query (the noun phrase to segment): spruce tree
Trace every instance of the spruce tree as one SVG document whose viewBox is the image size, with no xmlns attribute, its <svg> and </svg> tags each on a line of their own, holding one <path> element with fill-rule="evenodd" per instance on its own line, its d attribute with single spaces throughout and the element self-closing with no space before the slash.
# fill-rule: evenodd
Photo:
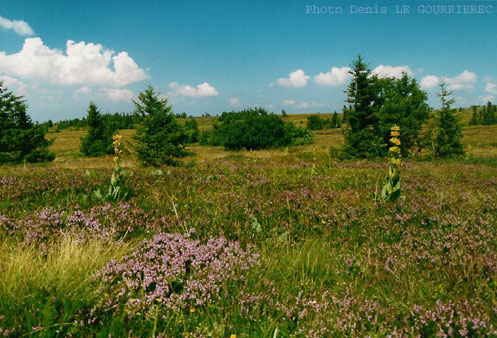
<svg viewBox="0 0 497 338">
<path fill-rule="evenodd" d="M 464 153 L 461 141 L 462 137 L 462 129 L 454 112 L 451 106 L 455 101 L 454 99 L 450 99 L 452 92 L 447 90 L 444 80 L 440 85 L 440 93 L 437 95 L 440 97 L 442 105 L 436 122 L 437 128 L 437 133 L 435 145 L 435 155 L 438 157 L 449 157 L 462 154 Z"/>
<path fill-rule="evenodd" d="M 146 90 L 138 95 L 138 101 L 133 101 L 135 108 L 134 113 L 142 117 L 143 121 L 134 137 L 137 143 L 135 148 L 139 159 L 143 165 L 161 166 L 165 164 L 170 165 L 178 164 L 177 158 L 185 157 L 188 153 L 185 149 L 184 145 L 187 140 L 187 136 L 182 125 L 178 123 L 166 98 L 162 99 L 152 86 L 149 85 Z"/>
<path fill-rule="evenodd" d="M 479 115 L 476 106 L 472 106 L 472 117 L 469 122 L 470 125 L 478 125 L 479 123 Z"/>
<path fill-rule="evenodd" d="M 340 124 L 337 112 L 335 111 L 332 116 L 331 123 L 331 127 L 334 128 L 338 128 Z"/>
<path fill-rule="evenodd" d="M 376 99 L 374 82 L 376 77 L 371 77 L 371 71 L 359 55 L 352 65 L 352 69 L 349 73 L 353 76 L 346 92 L 347 96 L 347 102 L 351 104 L 347 112 L 347 127 L 344 131 L 345 141 L 345 152 L 352 156 L 361 157 L 373 157 L 378 155 L 379 144 L 374 132 L 375 119 L 374 112 L 374 103 Z"/>
<path fill-rule="evenodd" d="M 34 124 L 27 112 L 27 105 L 22 96 L 16 96 L 5 87 L 0 80 L 0 163 L 10 163 L 33 162 L 52 161 L 55 157 L 54 153 L 50 152 L 47 148 L 54 142 L 46 140 L 45 136 L 47 132 L 46 126 L 38 124 Z"/>
<path fill-rule="evenodd" d="M 113 134 L 115 133 L 116 129 L 108 119 L 104 119 L 94 102 L 90 102 L 87 112 L 87 117 L 86 121 L 88 126 L 88 133 L 85 137 L 81 138 L 80 151 L 86 156 L 100 156 L 113 153 L 112 140 Z"/>
<path fill-rule="evenodd" d="M 486 107 L 483 108 L 482 117 L 482 124 L 485 125 L 491 125 L 497 122 L 496 119 L 495 109 L 495 105 L 494 107 L 491 102 L 487 102 L 487 103 Z"/>
</svg>

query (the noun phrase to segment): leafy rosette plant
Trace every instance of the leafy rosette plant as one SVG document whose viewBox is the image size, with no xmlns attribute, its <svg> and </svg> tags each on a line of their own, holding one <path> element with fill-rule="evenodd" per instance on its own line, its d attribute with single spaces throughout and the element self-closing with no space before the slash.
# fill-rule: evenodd
<svg viewBox="0 0 497 338">
<path fill-rule="evenodd" d="M 131 196 L 131 191 L 126 186 L 125 182 L 124 177 L 129 174 L 122 169 L 121 164 L 123 151 L 122 146 L 122 136 L 119 134 L 115 134 L 113 137 L 113 141 L 112 145 L 114 150 L 115 155 L 113 159 L 114 163 L 114 170 L 111 177 L 111 180 L 107 194 L 103 195 L 100 189 L 99 189 L 94 193 L 97 198 L 106 201 L 112 202 L 116 202 L 122 200 L 126 200 Z"/>
<path fill-rule="evenodd" d="M 401 154 L 400 146 L 401 142 L 399 138 L 400 136 L 400 128 L 395 124 L 391 129 L 391 136 L 390 141 L 392 145 L 389 149 L 389 152 L 391 155 L 389 171 L 384 185 L 381 192 L 381 195 L 378 195 L 376 191 L 374 195 L 376 201 L 379 197 L 384 201 L 393 202 L 397 200 L 400 196 L 401 191 L 400 186 L 400 176 Z"/>
</svg>

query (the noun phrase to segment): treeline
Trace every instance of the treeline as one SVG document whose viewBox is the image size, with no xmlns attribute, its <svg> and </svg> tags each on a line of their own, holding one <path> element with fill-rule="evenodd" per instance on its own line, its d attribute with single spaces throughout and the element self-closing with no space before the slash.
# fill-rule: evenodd
<svg viewBox="0 0 497 338">
<path fill-rule="evenodd" d="M 480 109 L 476 106 L 472 106 L 472 117 L 469 122 L 470 125 L 490 125 L 497 124 L 497 106 L 492 104 L 491 102 L 488 102 L 486 106 L 481 107 Z"/>
<path fill-rule="evenodd" d="M 101 114 L 101 118 L 104 124 L 113 126 L 114 129 L 134 129 L 142 122 L 142 118 L 133 114 L 125 113 L 115 113 L 113 114 Z M 66 129 L 73 128 L 77 130 L 86 128 L 90 125 L 86 117 L 81 118 L 77 118 L 64 120 L 54 123 L 50 120 L 44 123 L 50 128 L 54 126 L 56 132 Z"/>
</svg>

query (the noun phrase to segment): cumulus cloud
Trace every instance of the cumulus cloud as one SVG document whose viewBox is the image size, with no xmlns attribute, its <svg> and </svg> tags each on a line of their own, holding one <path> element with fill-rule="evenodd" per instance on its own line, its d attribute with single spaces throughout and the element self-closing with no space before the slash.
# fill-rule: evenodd
<svg viewBox="0 0 497 338">
<path fill-rule="evenodd" d="M 129 101 L 135 98 L 135 94 L 130 90 L 126 89 L 110 88 L 100 88 L 99 91 L 100 95 L 104 97 L 107 101 L 116 102 L 125 101 Z"/>
<path fill-rule="evenodd" d="M 281 102 L 283 103 L 281 104 L 289 106 L 295 105 L 296 101 L 295 103 L 295 100 L 285 100 Z"/>
<path fill-rule="evenodd" d="M 472 90 L 473 88 L 474 83 L 477 79 L 477 75 L 465 69 L 462 73 L 452 78 L 445 78 L 445 80 L 448 85 L 449 90 Z"/>
<path fill-rule="evenodd" d="M 139 81 L 149 78 L 144 70 L 138 67 L 134 60 L 125 52 L 114 55 L 113 51 L 105 49 L 99 44 L 81 42 L 77 43 L 71 40 L 67 40 L 65 52 L 45 46 L 40 38 L 26 38 L 22 48 L 18 53 L 8 55 L 4 52 L 0 52 L 0 71 L 27 79 L 33 79 L 46 80 L 53 84 L 89 84 L 108 85 L 120 87 L 130 83 Z"/>
<path fill-rule="evenodd" d="M 233 97 L 229 99 L 230 104 L 232 107 L 236 107 L 240 106 L 240 102 L 238 98 L 239 97 Z"/>
<path fill-rule="evenodd" d="M 331 107 L 331 104 L 327 103 L 322 103 L 312 102 L 311 107 L 316 108 L 324 108 Z"/>
<path fill-rule="evenodd" d="M 479 96 L 479 99 L 481 103 L 486 104 L 489 102 L 495 102 L 495 96 L 491 95 L 482 95 L 484 96 Z"/>
<path fill-rule="evenodd" d="M 308 81 L 311 77 L 304 74 L 306 73 L 301 69 L 299 69 L 295 71 L 291 73 L 290 73 L 288 78 L 281 78 L 277 80 L 277 84 L 284 87 L 289 87 L 298 88 L 306 86 Z"/>
<path fill-rule="evenodd" d="M 401 66 L 379 65 L 372 72 L 372 74 L 376 75 L 380 78 L 394 78 L 398 79 L 402 78 L 403 74 L 404 73 L 410 76 L 413 76 L 413 72 L 411 70 L 407 65 Z"/>
<path fill-rule="evenodd" d="M 6 29 L 10 29 L 14 30 L 14 32 L 20 35 L 30 35 L 34 34 L 34 30 L 30 27 L 28 23 L 22 20 L 11 20 L 4 18 L 0 16 L 0 27 L 2 27 Z"/>
<path fill-rule="evenodd" d="M 303 102 L 301 103 L 300 103 L 299 107 L 305 109 L 309 107 L 309 104 L 307 102 Z"/>
<path fill-rule="evenodd" d="M 76 99 L 81 95 L 87 95 L 91 93 L 92 91 L 92 89 L 86 86 L 84 86 L 78 89 L 74 92 L 72 97 L 75 99 Z"/>
<path fill-rule="evenodd" d="M 214 96 L 218 96 L 219 94 L 217 90 L 207 82 L 197 85 L 196 88 L 189 85 L 182 85 L 177 82 L 172 82 L 168 87 L 172 90 L 168 92 L 168 95 L 173 96 L 183 96 L 187 97 L 198 98 Z"/>
<path fill-rule="evenodd" d="M 22 81 L 18 79 L 12 77 L 6 76 L 0 76 L 0 80 L 3 84 L 5 88 L 6 86 L 9 90 L 13 90 L 17 95 L 26 95 L 26 92 L 28 88 L 28 85 Z"/>
<path fill-rule="evenodd" d="M 327 86 L 335 86 L 342 85 L 352 76 L 349 74 L 350 68 L 348 67 L 343 67 L 339 68 L 337 67 L 333 67 L 330 71 L 326 73 L 320 73 L 314 77 L 314 82 L 320 85 Z"/>
<path fill-rule="evenodd" d="M 422 89 L 429 89 L 438 86 L 440 83 L 440 78 L 434 75 L 429 75 L 422 78 L 421 83 L 421 85 L 420 83 Z"/>
<path fill-rule="evenodd" d="M 485 91 L 490 94 L 497 95 L 497 85 L 489 82 L 486 85 Z"/>
</svg>

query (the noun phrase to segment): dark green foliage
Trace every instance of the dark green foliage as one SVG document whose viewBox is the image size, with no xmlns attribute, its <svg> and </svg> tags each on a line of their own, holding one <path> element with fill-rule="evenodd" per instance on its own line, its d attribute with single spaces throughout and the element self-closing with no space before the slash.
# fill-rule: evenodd
<svg viewBox="0 0 497 338">
<path fill-rule="evenodd" d="M 317 115 L 312 115 L 307 117 L 307 129 L 312 130 L 320 130 L 328 128 L 330 124 L 330 120 L 326 119 L 323 118 Z"/>
<path fill-rule="evenodd" d="M 341 123 L 338 116 L 337 112 L 335 111 L 332 116 L 332 118 L 330 123 L 330 127 L 333 128 L 339 128 Z"/>
<path fill-rule="evenodd" d="M 348 97 L 347 102 L 351 104 L 350 108 L 347 112 L 347 126 L 344 130 L 344 134 L 346 142 L 345 151 L 353 156 L 362 157 L 372 157 L 380 155 L 381 151 L 379 151 L 382 143 L 375 134 L 374 127 L 376 123 L 374 112 L 374 104 L 377 97 L 376 93 L 375 78 L 370 76 L 371 71 L 359 55 L 357 60 L 353 62 L 351 72 L 352 80 L 348 87 L 346 93 Z"/>
<path fill-rule="evenodd" d="M 248 109 L 238 112 L 224 112 L 214 125 L 211 133 L 202 136 L 202 142 L 205 143 L 207 138 L 209 139 L 208 143 L 212 145 L 222 145 L 228 150 L 253 149 L 253 150 L 264 149 L 287 146 L 294 144 L 301 144 L 310 138 L 310 134 L 301 128 L 296 127 L 292 122 L 284 122 L 281 117 L 272 113 L 270 114 L 262 108 Z"/>
<path fill-rule="evenodd" d="M 464 153 L 461 141 L 462 137 L 462 129 L 455 114 L 453 109 L 451 109 L 451 105 L 456 101 L 449 98 L 452 92 L 447 90 L 445 82 L 440 85 L 441 90 L 438 95 L 441 99 L 442 105 L 439 115 L 436 122 L 437 130 L 437 134 L 435 142 L 435 155 L 438 157 L 449 157 L 457 155 L 461 155 Z"/>
<path fill-rule="evenodd" d="M 486 106 L 482 110 L 481 116 L 482 116 L 481 120 L 481 124 L 486 125 L 492 125 L 497 123 L 497 119 L 496 114 L 497 110 L 497 106 L 491 104 L 493 103 L 489 102 L 488 102 Z"/>
<path fill-rule="evenodd" d="M 411 79 L 406 73 L 401 79 L 391 78 L 381 78 L 371 75 L 371 71 L 359 56 L 353 64 L 352 74 L 353 78 L 346 92 L 348 96 L 347 102 L 351 104 L 348 108 L 344 106 L 344 116 L 343 120 L 347 123 L 344 132 L 346 142 L 345 151 L 355 157 L 374 157 L 388 155 L 388 141 L 391 127 L 396 124 L 401 130 L 401 156 L 408 156 L 410 150 L 415 147 L 420 149 L 423 143 L 420 134 L 422 125 L 429 117 L 430 108 L 426 102 L 427 96 L 425 92 L 420 89 L 415 79 Z"/>
<path fill-rule="evenodd" d="M 287 117 L 288 115 L 284 109 L 282 109 L 281 114 L 283 118 Z"/>
<path fill-rule="evenodd" d="M 146 90 L 138 95 L 139 102 L 133 101 L 135 106 L 135 114 L 143 117 L 143 123 L 138 129 L 134 137 L 137 141 L 136 150 L 138 158 L 143 165 L 160 166 L 165 164 L 170 165 L 174 165 L 178 164 L 176 159 L 187 156 L 188 152 L 185 150 L 184 145 L 187 140 L 187 135 L 182 125 L 178 123 L 168 103 L 167 99 L 161 99 L 152 86 L 149 85 Z"/>
<path fill-rule="evenodd" d="M 48 141 L 45 137 L 48 128 L 45 125 L 33 124 L 31 119 L 27 112 L 27 106 L 25 101 L 22 96 L 16 96 L 5 88 L 0 80 L 0 163 L 11 163 L 51 161 L 55 158 L 54 154 L 47 149 L 54 141 Z"/>
<path fill-rule="evenodd" d="M 480 124 L 480 120 L 479 115 L 477 108 L 477 106 L 472 106 L 472 117 L 470 121 L 469 120 L 469 125 L 476 125 Z"/>
<path fill-rule="evenodd" d="M 389 78 L 383 79 L 376 79 L 377 84 L 378 98 L 376 102 L 375 123 L 375 131 L 377 136 L 385 145 L 379 154 L 383 156 L 387 155 L 388 150 L 386 146 L 390 137 L 390 130 L 393 125 L 399 126 L 401 133 L 400 137 L 401 143 L 400 147 L 402 156 L 407 157 L 411 149 L 416 148 L 420 149 L 422 146 L 422 139 L 420 135 L 421 128 L 424 122 L 427 121 L 430 115 L 430 108 L 426 102 L 427 96 L 425 92 L 420 89 L 415 79 L 410 79 L 406 74 L 400 79 Z"/>
<path fill-rule="evenodd" d="M 341 123 L 343 124 L 347 122 L 347 115 L 351 108 L 344 105 L 342 111 L 343 109 L 343 115 Z"/>
<path fill-rule="evenodd" d="M 83 155 L 88 156 L 100 156 L 113 153 L 112 141 L 112 137 L 117 128 L 108 121 L 103 118 L 94 102 L 90 102 L 87 112 L 87 117 L 86 121 L 88 126 L 88 133 L 85 137 L 81 138 L 80 150 Z"/>
<path fill-rule="evenodd" d="M 323 118 L 318 115 L 312 115 L 307 117 L 307 129 L 312 130 L 321 130 L 329 128 L 337 128 L 340 126 L 340 122 L 336 110 L 332 116 L 332 118 L 328 119 Z"/>
<path fill-rule="evenodd" d="M 187 134 L 187 138 L 186 142 L 189 143 L 194 143 L 199 141 L 199 138 L 200 134 L 197 121 L 193 118 L 190 118 L 186 120 L 184 125 L 186 134 Z"/>
<path fill-rule="evenodd" d="M 186 119 L 187 117 L 187 116 L 186 112 L 182 112 L 184 113 L 177 113 L 175 114 L 176 118 L 182 118 Z"/>
<path fill-rule="evenodd" d="M 115 113 L 113 114 L 101 114 L 102 119 L 105 123 L 112 124 L 117 129 L 133 129 L 142 122 L 142 117 L 137 115 L 122 113 Z M 66 129 L 72 128 L 77 130 L 78 129 L 87 127 L 88 123 L 85 117 L 81 119 L 78 118 L 60 121 L 56 123 L 56 132 L 61 130 Z"/>
</svg>

